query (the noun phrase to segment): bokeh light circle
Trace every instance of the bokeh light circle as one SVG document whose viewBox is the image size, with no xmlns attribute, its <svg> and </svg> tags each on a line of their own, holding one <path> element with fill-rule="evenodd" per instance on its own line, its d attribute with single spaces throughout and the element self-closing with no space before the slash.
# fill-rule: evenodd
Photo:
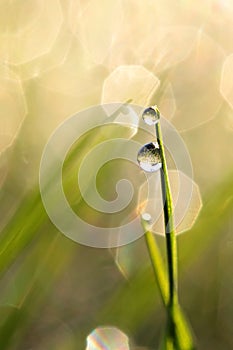
<svg viewBox="0 0 233 350">
<path fill-rule="evenodd" d="M 57 128 L 49 139 L 44 149 L 40 166 L 40 189 L 43 203 L 48 215 L 56 227 L 69 238 L 79 243 L 89 246 L 102 248 L 122 246 L 136 240 L 144 234 L 144 230 L 141 225 L 141 212 L 135 208 L 136 215 L 126 220 L 122 220 L 111 227 L 104 227 L 100 224 L 94 224 L 83 218 L 73 210 L 64 192 L 62 171 L 64 162 L 72 145 L 87 132 L 99 127 L 119 124 L 119 116 L 123 104 L 112 104 L 95 106 L 80 112 L 68 119 Z M 88 150 L 83 159 L 78 175 L 78 185 L 82 187 L 81 195 L 95 210 L 104 212 L 109 215 L 123 210 L 131 200 L 133 191 L 132 185 L 128 179 L 122 178 L 116 185 L 117 199 L 112 201 L 101 200 L 94 183 L 89 187 L 88 177 L 89 173 L 96 177 L 99 169 L 107 162 L 118 159 L 122 159 L 137 165 L 137 153 L 144 143 L 143 137 L 140 136 L 140 132 L 150 138 L 154 138 L 154 131 L 140 119 L 135 138 L 126 138 L 118 137 L 110 139 Z M 161 116 L 161 126 L 163 131 L 164 145 L 174 161 L 176 168 L 192 178 L 192 165 L 188 152 L 182 139 L 174 127 L 165 119 Z M 156 192 L 155 188 L 160 184 L 157 174 L 149 173 L 144 173 L 146 183 L 148 187 L 148 203 L 154 200 Z M 184 215 L 189 205 L 193 189 L 191 181 L 184 195 Z M 142 107 L 134 105 L 123 106 L 128 111 L 125 115 L 141 115 Z M 157 221 L 162 212 L 158 211 L 151 213 L 145 206 L 144 210 L 152 216 L 152 223 Z M 113 109 L 118 111 L 109 117 L 108 111 Z M 135 131 L 135 124 L 127 126 Z M 92 168 L 87 164 L 93 164 Z M 98 152 L 101 157 L 97 158 Z"/>
</svg>

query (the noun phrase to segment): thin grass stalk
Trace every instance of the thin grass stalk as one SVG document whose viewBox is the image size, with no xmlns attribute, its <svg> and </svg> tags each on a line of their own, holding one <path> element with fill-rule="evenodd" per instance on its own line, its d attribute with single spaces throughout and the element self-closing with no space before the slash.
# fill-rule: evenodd
<svg viewBox="0 0 233 350">
<path fill-rule="evenodd" d="M 142 219 L 142 224 L 145 231 L 145 238 L 151 262 L 160 293 L 164 304 L 167 310 L 168 318 L 168 322 L 164 338 L 160 348 L 162 350 L 195 350 L 192 333 L 190 327 L 182 310 L 179 304 L 178 295 L 178 259 L 176 234 L 174 225 L 172 195 L 169 180 L 165 154 L 160 123 L 158 122 L 155 127 L 156 134 L 161 153 L 161 161 L 162 165 L 161 174 L 161 184 L 164 207 L 164 217 L 166 244 L 167 262 L 167 272 L 153 233 L 149 230 L 148 222 Z"/>
<path fill-rule="evenodd" d="M 194 347 L 191 333 L 179 305 L 178 294 L 178 262 L 177 241 L 175 229 L 174 225 L 173 206 L 171 191 L 168 174 L 165 151 L 164 147 L 161 126 L 159 121 L 155 126 L 157 141 L 160 147 L 162 168 L 160 172 L 161 176 L 161 184 L 164 207 L 164 220 L 166 244 L 168 275 L 168 283 L 169 287 L 167 308 L 168 316 L 167 347 L 166 345 L 165 348 L 177 350 L 175 349 L 185 350 L 194 349 Z"/>
</svg>

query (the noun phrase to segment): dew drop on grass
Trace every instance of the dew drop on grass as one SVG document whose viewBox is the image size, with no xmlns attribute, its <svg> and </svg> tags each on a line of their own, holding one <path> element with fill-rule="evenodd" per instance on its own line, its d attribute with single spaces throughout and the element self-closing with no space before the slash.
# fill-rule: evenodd
<svg viewBox="0 0 233 350">
<path fill-rule="evenodd" d="M 155 172 L 159 170 L 162 167 L 161 154 L 159 146 L 157 142 L 150 142 L 152 143 L 145 144 L 139 151 L 137 156 L 137 160 L 141 169 L 147 172 Z"/>
<path fill-rule="evenodd" d="M 148 213 L 143 213 L 141 216 L 143 220 L 149 223 L 150 223 L 152 219 L 150 214 Z"/>
<path fill-rule="evenodd" d="M 156 107 L 158 106 L 153 106 L 145 109 L 142 114 L 142 117 L 145 123 L 149 125 L 154 125 L 159 122 L 160 117 L 160 113 L 158 108 Z"/>
</svg>

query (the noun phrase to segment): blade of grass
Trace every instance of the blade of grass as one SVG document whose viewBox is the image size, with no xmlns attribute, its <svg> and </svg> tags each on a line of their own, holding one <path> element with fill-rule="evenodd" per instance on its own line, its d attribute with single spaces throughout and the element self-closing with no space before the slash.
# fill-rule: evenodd
<svg viewBox="0 0 233 350">
<path fill-rule="evenodd" d="M 192 337 L 192 333 L 189 326 L 185 316 L 181 308 L 178 303 L 174 307 L 173 305 L 172 314 L 170 314 L 171 310 L 169 306 L 169 289 L 167 275 L 165 266 L 158 247 L 156 241 L 154 234 L 150 231 L 146 231 L 145 236 L 146 241 L 154 273 L 163 302 L 164 306 L 168 309 L 168 313 L 169 317 L 173 317 L 172 322 L 175 322 L 172 326 L 168 323 L 167 331 L 165 335 L 164 344 L 161 349 L 180 349 L 185 350 L 194 349 Z M 145 230 L 146 230 L 146 222 L 142 219 L 142 224 Z M 174 344 L 174 337 L 176 340 L 176 344 Z"/>
<path fill-rule="evenodd" d="M 15 283 L 20 286 L 22 289 L 18 298 L 18 304 L 16 308 L 13 308 L 9 315 L 4 320 L 0 328 L 0 342 L 2 350 L 8 349 L 12 344 L 17 343 L 17 346 L 21 348 L 20 344 L 27 332 L 29 332 L 33 314 L 38 313 L 39 307 L 41 307 L 46 297 L 56 281 L 61 275 L 71 260 L 72 256 L 72 251 L 75 246 L 58 234 L 49 236 L 48 237 L 45 232 L 44 235 L 35 245 L 33 249 L 26 258 L 23 264 L 19 267 L 19 271 L 14 275 Z"/>
<path fill-rule="evenodd" d="M 230 173 L 223 182 L 206 195 L 203 201 L 203 208 L 196 223 L 188 233 L 179 236 L 179 243 L 183 249 L 180 250 L 181 262 L 180 271 L 183 273 L 191 268 L 195 263 L 205 252 L 208 247 L 211 247 L 211 241 L 214 244 L 222 238 L 222 230 L 228 226 L 228 220 L 232 217 L 233 203 L 233 173 Z M 130 285 L 126 284 L 120 285 L 106 301 L 105 307 L 101 311 L 98 317 L 101 323 L 116 322 L 133 332 L 141 327 L 142 321 L 150 317 L 155 310 L 151 308 L 151 301 L 153 297 L 156 302 L 155 294 L 156 290 L 152 282 L 153 278 L 151 266 L 146 266 L 136 273 L 134 277 L 130 280 Z M 132 309 L 134 313 L 125 313 L 128 308 Z M 218 203 L 225 203 L 225 205 L 220 207 Z M 137 308 L 132 307 L 137 302 Z M 159 244 L 162 238 L 158 237 Z M 140 293 L 140 300 L 137 298 Z M 144 288 L 146 284 L 149 288 Z M 192 241 L 190 245 L 190 236 Z"/>
<path fill-rule="evenodd" d="M 173 218 L 173 206 L 170 186 L 167 167 L 164 147 L 163 143 L 162 134 L 160 123 L 156 123 L 156 130 L 157 140 L 160 147 L 162 165 L 161 176 L 161 182 L 162 192 L 164 207 L 164 216 L 165 232 L 167 251 L 168 270 L 169 284 L 169 299 L 168 304 L 171 309 L 178 303 L 178 263 L 177 246 L 176 235 L 174 227 Z"/>
<path fill-rule="evenodd" d="M 168 289 L 169 291 L 167 305 L 166 304 L 168 315 L 168 331 L 167 333 L 168 343 L 165 347 L 165 349 L 193 350 L 195 347 L 192 338 L 192 334 L 184 317 L 179 306 L 178 295 L 178 263 L 177 242 L 175 229 L 173 219 L 173 206 L 172 199 L 165 153 L 160 122 L 158 122 L 155 126 L 157 141 L 160 147 L 162 167 L 161 172 L 161 183 L 164 208 L 164 219 L 167 255 L 168 277 Z"/>
<path fill-rule="evenodd" d="M 161 349 L 167 349 L 165 350 L 173 349 L 177 349 L 177 347 L 174 347 L 174 337 L 176 337 L 176 342 L 180 349 L 194 349 L 193 341 L 191 332 L 185 316 L 178 303 L 174 312 L 173 318 L 175 318 L 174 323 L 175 330 L 171 327 L 167 327 L 167 328 Z M 162 299 L 165 307 L 169 307 L 168 281 L 165 266 L 158 247 L 156 241 L 155 237 L 153 233 L 148 230 L 145 234 L 145 238 L 155 276 Z M 142 224 L 145 230 L 146 228 L 146 222 L 142 219 Z M 171 334 L 171 329 L 175 334 Z"/>
<path fill-rule="evenodd" d="M 0 275 L 4 273 L 7 269 L 22 252 L 25 248 L 35 237 L 38 231 L 39 230 L 50 221 L 42 203 L 39 188 L 36 187 L 35 189 L 26 194 L 12 216 L 9 221 L 0 232 Z M 70 188 L 73 192 L 72 184 L 70 184 L 70 174 L 72 170 L 71 166 L 78 153 L 78 157 L 81 161 L 88 150 L 96 144 L 105 139 L 105 136 L 97 129 L 93 129 L 93 131 L 84 135 L 76 146 L 69 155 L 66 161 L 66 165 L 63 176 L 64 182 L 64 187 Z M 119 128 L 116 124 L 116 128 L 110 130 L 109 138 L 114 136 L 117 127 L 120 134 L 126 128 L 124 127 Z M 76 199 L 76 206 L 78 207 L 82 205 L 82 197 Z M 53 180 L 53 169 L 51 169 L 51 175 L 48 180 L 48 186 Z M 54 226 L 54 233 L 56 233 L 56 229 Z M 4 189 L 2 192 L 4 198 Z"/>
<path fill-rule="evenodd" d="M 153 233 L 149 231 L 146 231 L 145 236 L 145 238 L 150 257 L 155 277 L 157 281 L 157 283 L 162 299 L 164 306 L 167 306 L 168 302 L 168 286 L 166 272 L 162 257 L 161 256 L 160 251 L 156 243 L 156 241 Z M 145 224 L 143 223 L 144 228 Z"/>
</svg>

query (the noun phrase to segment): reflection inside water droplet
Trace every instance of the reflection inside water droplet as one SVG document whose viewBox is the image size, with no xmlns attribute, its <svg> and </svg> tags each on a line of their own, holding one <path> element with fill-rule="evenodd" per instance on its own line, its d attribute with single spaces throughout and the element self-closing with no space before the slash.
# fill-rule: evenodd
<svg viewBox="0 0 233 350">
<path fill-rule="evenodd" d="M 120 350 L 118 349 L 125 350 L 130 350 L 129 346 L 129 342 L 128 338 L 123 332 L 118 329 L 114 327 L 99 327 L 92 331 L 92 332 L 87 338 L 87 345 L 86 350 Z"/>
<path fill-rule="evenodd" d="M 160 113 L 158 108 L 156 107 L 158 106 L 153 106 L 151 107 L 147 107 L 149 108 L 145 109 L 142 115 L 142 117 L 145 123 L 149 125 L 154 125 L 159 122 L 160 117 Z"/>
<path fill-rule="evenodd" d="M 139 151 L 137 156 L 137 160 L 141 169 L 142 169 L 147 172 L 154 172 L 160 169 L 162 165 L 161 159 L 161 155 L 159 146 L 157 142 L 150 142 L 152 143 L 145 144 Z"/>
</svg>

